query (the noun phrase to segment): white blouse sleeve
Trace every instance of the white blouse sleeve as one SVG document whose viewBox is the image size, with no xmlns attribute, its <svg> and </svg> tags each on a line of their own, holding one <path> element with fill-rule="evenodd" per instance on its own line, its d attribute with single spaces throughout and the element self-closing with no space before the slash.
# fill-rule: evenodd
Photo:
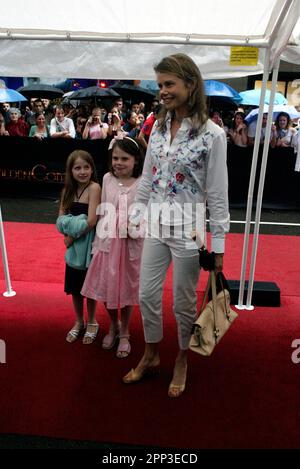
<svg viewBox="0 0 300 469">
<path fill-rule="evenodd" d="M 207 199 L 207 203 L 209 211 L 210 229 L 212 237 L 212 241 L 211 250 L 217 253 L 223 253 L 225 249 L 225 235 L 229 230 L 229 226 L 230 218 L 228 208 L 228 179 L 226 159 L 227 147 L 226 136 L 223 131 L 214 138 L 208 161 L 206 183 Z"/>
</svg>

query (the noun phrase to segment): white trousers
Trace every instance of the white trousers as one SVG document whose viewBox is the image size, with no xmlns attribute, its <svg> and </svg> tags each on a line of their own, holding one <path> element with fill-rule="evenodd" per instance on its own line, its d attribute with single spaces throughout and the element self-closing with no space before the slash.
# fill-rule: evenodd
<svg viewBox="0 0 300 469">
<path fill-rule="evenodd" d="M 198 281 L 200 272 L 198 251 L 196 245 L 194 249 L 185 249 L 185 241 L 172 238 L 167 239 L 155 238 L 145 238 L 144 243 L 141 265 L 140 284 L 139 297 L 144 329 L 144 334 L 146 343 L 157 343 L 161 341 L 163 337 L 162 299 L 163 285 L 167 270 L 172 260 L 173 262 L 173 295 L 174 299 L 173 310 L 177 322 L 178 340 L 180 350 L 188 350 L 192 326 L 197 314 L 197 301 L 196 288 Z"/>
</svg>

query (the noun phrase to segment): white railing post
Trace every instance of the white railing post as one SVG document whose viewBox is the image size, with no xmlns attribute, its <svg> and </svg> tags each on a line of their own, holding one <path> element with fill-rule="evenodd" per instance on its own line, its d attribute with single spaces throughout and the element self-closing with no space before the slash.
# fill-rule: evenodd
<svg viewBox="0 0 300 469">
<path fill-rule="evenodd" d="M 253 196 L 257 166 L 258 157 L 263 115 L 265 97 L 269 73 L 270 59 L 270 51 L 267 49 L 265 60 L 259 107 L 259 112 L 256 130 L 253 152 L 248 194 L 245 229 L 244 232 L 244 238 L 241 269 L 238 302 L 236 308 L 241 310 L 247 308 L 244 304 L 244 297 L 246 276 L 247 260 L 249 248 L 250 228 L 253 203 Z"/>
<path fill-rule="evenodd" d="M 14 296 L 17 294 L 16 293 L 12 288 L 10 279 L 8 263 L 6 250 L 5 239 L 4 234 L 2 217 L 1 206 L 0 207 L 0 242 L 2 254 L 2 258 L 4 270 L 6 286 L 7 290 L 3 294 L 3 296 L 10 297 Z"/>
</svg>

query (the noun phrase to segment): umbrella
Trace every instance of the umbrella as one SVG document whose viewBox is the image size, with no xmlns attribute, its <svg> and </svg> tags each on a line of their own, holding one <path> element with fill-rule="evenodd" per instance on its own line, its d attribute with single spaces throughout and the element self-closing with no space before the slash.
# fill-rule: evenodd
<svg viewBox="0 0 300 469">
<path fill-rule="evenodd" d="M 80 100 L 72 100 L 71 96 L 72 96 L 75 91 L 71 91 L 64 93 L 63 98 L 63 100 L 61 101 L 61 105 L 66 104 L 70 104 L 71 106 L 76 107 L 80 104 Z"/>
<path fill-rule="evenodd" d="M 273 118 L 275 121 L 279 113 L 283 112 L 287 113 L 290 117 L 290 119 L 295 119 L 300 118 L 300 112 L 298 112 L 294 106 L 284 105 L 279 105 L 274 105 L 273 110 Z M 253 110 L 247 115 L 245 119 L 248 123 L 249 124 L 258 118 L 258 116 L 259 108 L 257 108 Z M 268 110 L 269 106 L 264 104 L 264 108 L 263 113 L 268 113 Z"/>
<path fill-rule="evenodd" d="M 152 90 L 143 88 L 141 87 L 128 84 L 116 84 L 111 86 L 111 89 L 116 90 L 123 99 L 132 103 L 135 102 L 152 102 L 156 96 L 157 92 Z"/>
<path fill-rule="evenodd" d="M 7 88 L 0 88 L 0 101 L 1 103 L 8 102 L 14 102 L 27 101 L 27 98 L 15 90 Z"/>
<path fill-rule="evenodd" d="M 121 96 L 115 91 L 110 88 L 103 88 L 96 86 L 92 86 L 90 87 L 84 88 L 74 92 L 68 96 L 68 99 L 76 100 L 87 99 L 92 99 L 90 98 L 96 99 L 94 100 L 101 99 L 100 100 L 109 98 L 114 99 L 115 99 Z"/>
<path fill-rule="evenodd" d="M 205 92 L 206 96 L 213 97 L 226 98 L 237 103 L 241 102 L 241 98 L 238 92 L 231 87 L 225 83 L 213 80 L 205 80 L 204 82 Z"/>
<path fill-rule="evenodd" d="M 156 93 L 158 93 L 159 92 L 159 88 L 157 83 L 156 80 L 141 80 L 139 87 L 152 91 Z"/>
<path fill-rule="evenodd" d="M 235 111 L 237 108 L 237 103 L 232 100 L 231 98 L 219 96 L 208 96 L 207 99 L 207 107 L 209 111 L 210 112 L 214 110 L 223 111 L 231 111 L 231 110 Z"/>
<path fill-rule="evenodd" d="M 46 98 L 50 100 L 53 99 L 61 97 L 64 93 L 61 89 L 57 88 L 54 87 L 50 85 L 40 84 L 34 84 L 30 85 L 18 88 L 18 91 L 23 94 L 28 98 Z"/>
<path fill-rule="evenodd" d="M 247 90 L 239 93 L 241 98 L 240 104 L 256 106 L 259 106 L 261 90 L 259 89 L 253 89 L 251 90 Z M 282 105 L 287 104 L 287 99 L 281 93 L 277 92 L 276 91 L 274 100 L 274 104 L 278 105 Z M 270 90 L 266 90 L 265 100 L 265 104 L 269 104 L 270 100 Z"/>
</svg>

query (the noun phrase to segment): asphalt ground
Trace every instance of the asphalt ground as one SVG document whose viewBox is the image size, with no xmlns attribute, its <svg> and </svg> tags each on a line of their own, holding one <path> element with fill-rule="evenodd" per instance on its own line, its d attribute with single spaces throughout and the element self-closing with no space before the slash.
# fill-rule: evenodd
<svg viewBox="0 0 300 469">
<path fill-rule="evenodd" d="M 18 197 L 1 197 L 0 202 L 3 221 L 25 222 L 38 223 L 55 223 L 58 214 L 59 204 L 59 200 L 52 198 Z M 260 228 L 259 232 L 262 234 L 287 235 L 291 235 L 300 236 L 300 211 L 269 209 L 263 209 L 261 213 Z M 230 208 L 231 223 L 230 232 L 235 233 L 244 233 L 245 227 L 246 209 L 236 208 Z M 254 207 L 252 214 L 251 232 L 253 232 L 256 213 Z"/>
</svg>

